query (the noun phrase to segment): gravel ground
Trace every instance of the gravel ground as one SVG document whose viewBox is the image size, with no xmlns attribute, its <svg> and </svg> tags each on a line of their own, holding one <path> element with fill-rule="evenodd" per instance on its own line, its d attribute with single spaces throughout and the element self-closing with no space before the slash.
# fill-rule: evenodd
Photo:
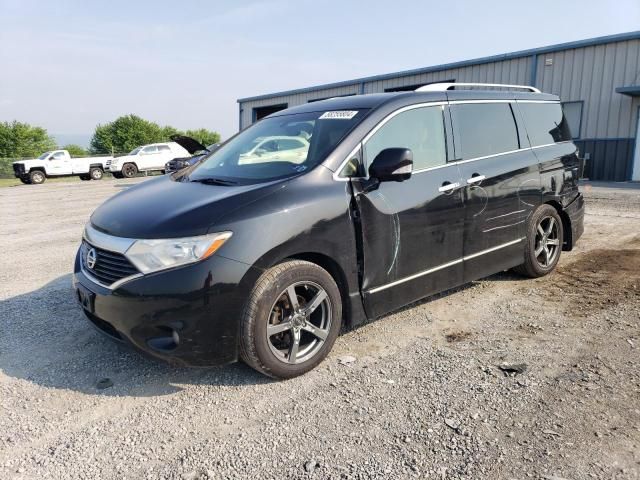
<svg viewBox="0 0 640 480">
<path fill-rule="evenodd" d="M 111 343 L 90 328 L 71 295 L 70 272 L 83 225 L 96 205 L 133 181 L 102 181 L 13 187 L 0 190 L 0 418 L 0 478 L 175 478 L 180 479 L 221 478 L 448 478 L 640 479 L 640 189 L 583 188 L 587 199 L 586 232 L 575 251 L 564 252 L 558 270 L 544 279 L 526 280 L 505 272 L 419 303 L 341 336 L 329 358 L 314 372 L 286 382 L 271 381 L 241 364 L 203 370 L 168 367 Z M 107 377 L 114 385 L 99 390 L 98 382 Z"/>
</svg>

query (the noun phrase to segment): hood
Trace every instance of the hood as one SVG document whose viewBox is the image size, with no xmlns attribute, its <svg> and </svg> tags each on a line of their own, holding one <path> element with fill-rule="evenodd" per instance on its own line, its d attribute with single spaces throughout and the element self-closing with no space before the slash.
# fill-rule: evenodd
<svg viewBox="0 0 640 480">
<path fill-rule="evenodd" d="M 24 159 L 26 160 L 21 160 L 12 162 L 12 164 L 24 164 L 36 162 L 40 162 L 40 160 L 36 159 Z"/>
<path fill-rule="evenodd" d="M 182 135 L 174 135 L 169 138 L 181 146 L 191 154 L 193 154 L 198 151 L 207 150 L 207 148 L 199 142 L 191 137 L 186 136 Z"/>
<path fill-rule="evenodd" d="M 236 186 L 207 185 L 202 183 L 174 181 L 170 175 L 158 177 L 128 188 L 108 200 L 95 210 L 91 217 L 91 224 L 99 230 L 111 235 L 137 239 L 174 238 L 206 234 L 221 216 L 255 201 L 280 189 L 287 182 L 282 180 L 268 183 Z"/>
</svg>

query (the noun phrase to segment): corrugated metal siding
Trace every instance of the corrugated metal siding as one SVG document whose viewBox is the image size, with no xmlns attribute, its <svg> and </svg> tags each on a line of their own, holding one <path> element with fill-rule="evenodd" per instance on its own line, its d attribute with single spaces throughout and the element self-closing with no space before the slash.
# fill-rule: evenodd
<svg viewBox="0 0 640 480">
<path fill-rule="evenodd" d="M 591 165 L 589 173 L 592 179 L 610 179 L 623 180 L 631 178 L 631 167 L 637 115 L 640 98 L 623 95 L 615 92 L 616 87 L 640 84 L 640 39 L 634 38 L 606 43 L 513 58 L 420 73 L 401 75 L 342 84 L 333 88 L 321 88 L 288 95 L 283 95 L 242 102 L 240 120 L 242 128 L 252 123 L 252 112 L 255 107 L 286 103 L 289 107 L 302 104 L 314 99 L 361 93 L 378 93 L 390 88 L 423 84 L 452 79 L 459 82 L 531 84 L 531 76 L 535 74 L 535 86 L 546 92 L 559 95 L 562 101 L 583 101 L 581 129 L 579 133 L 581 150 L 591 154 Z M 545 65 L 546 59 L 552 59 L 552 65 Z"/>
<path fill-rule="evenodd" d="M 559 95 L 563 101 L 584 100 L 581 138 L 629 138 L 635 136 L 635 108 L 638 104 L 638 100 L 615 92 L 616 87 L 633 84 L 639 81 L 640 39 L 550 53 L 538 57 L 536 86 L 543 91 Z M 553 65 L 545 66 L 545 59 L 552 59 Z"/>
<path fill-rule="evenodd" d="M 281 104 L 286 104 L 290 107 L 306 103 L 311 100 L 345 95 L 360 94 L 360 84 L 355 84 L 350 86 L 315 91 L 306 93 L 282 96 L 248 102 L 244 102 L 240 104 L 241 112 L 241 129 L 251 124 L 253 120 L 253 109 L 259 107 Z"/>
</svg>

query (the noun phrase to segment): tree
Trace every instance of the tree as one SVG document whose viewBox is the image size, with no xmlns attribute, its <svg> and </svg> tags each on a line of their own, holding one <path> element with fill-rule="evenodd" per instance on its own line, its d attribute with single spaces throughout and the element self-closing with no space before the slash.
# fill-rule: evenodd
<svg viewBox="0 0 640 480">
<path fill-rule="evenodd" d="M 191 136 L 207 146 L 220 141 L 220 134 L 204 129 L 190 130 L 185 133 L 171 126 L 160 126 L 135 115 L 131 114 L 117 118 L 115 121 L 106 124 L 97 126 L 91 141 L 90 152 L 99 154 L 124 153 L 146 144 L 170 141 L 171 136 L 184 134 Z"/>
<path fill-rule="evenodd" d="M 61 149 L 63 149 L 67 150 L 72 157 L 85 157 L 89 154 L 88 153 L 84 148 L 78 145 L 74 144 L 67 144 L 69 145 L 62 146 Z"/>
<path fill-rule="evenodd" d="M 13 122 L 0 122 L 0 157 L 13 158 L 37 156 L 46 151 L 51 150 L 56 148 L 56 141 L 47 132 L 44 128 L 34 126 L 13 120 Z"/>
<path fill-rule="evenodd" d="M 155 123 L 145 120 L 133 114 L 122 116 L 112 122 L 106 124 L 97 126 L 91 141 L 91 151 L 94 153 L 121 153 L 128 152 L 141 145 L 158 142 L 165 141 L 161 127 Z"/>
<path fill-rule="evenodd" d="M 202 128 L 195 130 L 187 130 L 185 134 L 186 135 L 193 138 L 197 140 L 205 146 L 208 146 L 220 142 L 220 133 Z"/>
</svg>

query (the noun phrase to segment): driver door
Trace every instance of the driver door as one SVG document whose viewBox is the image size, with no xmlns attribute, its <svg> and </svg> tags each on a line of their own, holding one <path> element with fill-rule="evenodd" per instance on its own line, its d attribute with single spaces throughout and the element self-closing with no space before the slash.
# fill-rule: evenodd
<svg viewBox="0 0 640 480">
<path fill-rule="evenodd" d="M 50 156 L 48 162 L 49 164 L 47 170 L 50 175 L 70 175 L 72 172 L 72 168 L 70 160 L 63 152 L 57 152 Z"/>
<path fill-rule="evenodd" d="M 444 105 L 411 107 L 403 109 L 384 120 L 363 142 L 363 163 L 367 169 L 379 152 L 387 148 L 409 148 L 413 153 L 413 175 L 405 182 L 382 182 L 375 190 L 367 191 L 368 180 L 351 179 L 361 236 L 362 290 L 367 316 L 377 317 L 419 299 L 462 283 L 463 275 L 463 247 L 464 213 L 460 173 L 457 165 L 448 163 L 448 151 L 452 151 L 450 129 Z"/>
</svg>

